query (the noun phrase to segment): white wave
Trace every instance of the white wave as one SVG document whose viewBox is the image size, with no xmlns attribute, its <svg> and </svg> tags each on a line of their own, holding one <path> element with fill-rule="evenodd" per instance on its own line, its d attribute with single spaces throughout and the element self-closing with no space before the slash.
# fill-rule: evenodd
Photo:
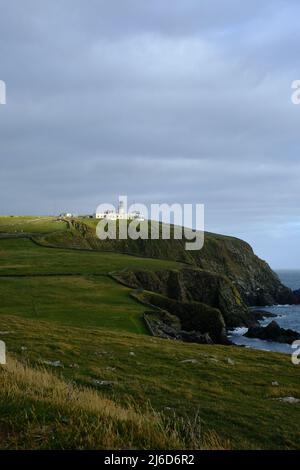
<svg viewBox="0 0 300 470">
<path fill-rule="evenodd" d="M 239 327 L 231 331 L 229 336 L 243 336 L 248 330 L 248 328 L 246 327 Z"/>
</svg>

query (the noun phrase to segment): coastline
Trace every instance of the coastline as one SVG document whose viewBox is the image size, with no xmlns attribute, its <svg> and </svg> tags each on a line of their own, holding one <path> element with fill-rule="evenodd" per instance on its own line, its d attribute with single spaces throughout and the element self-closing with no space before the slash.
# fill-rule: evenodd
<svg viewBox="0 0 300 470">
<path fill-rule="evenodd" d="M 273 314 L 271 317 L 267 316 L 258 321 L 259 325 L 264 327 L 274 320 L 283 328 L 289 328 L 300 333 L 300 305 L 271 305 L 273 306 L 257 307 L 251 307 L 251 310 L 260 309 L 258 310 Z M 244 336 L 248 329 L 247 327 L 239 327 L 228 331 L 228 339 L 238 346 L 243 346 L 247 348 L 255 349 L 272 352 L 280 352 L 286 354 L 292 354 L 294 350 L 291 344 L 253 338 L 248 338 Z"/>
</svg>

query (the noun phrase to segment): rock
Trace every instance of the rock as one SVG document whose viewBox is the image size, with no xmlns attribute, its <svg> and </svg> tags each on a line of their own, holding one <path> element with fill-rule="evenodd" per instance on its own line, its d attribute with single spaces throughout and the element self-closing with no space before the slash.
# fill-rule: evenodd
<svg viewBox="0 0 300 470">
<path fill-rule="evenodd" d="M 209 361 L 216 363 L 217 363 L 220 361 L 216 358 L 212 357 L 208 359 L 211 360 Z"/>
<path fill-rule="evenodd" d="M 135 354 L 132 350 L 129 354 L 131 356 L 135 356 Z"/>
<path fill-rule="evenodd" d="M 103 380 L 94 379 L 92 382 L 94 385 L 101 386 L 112 386 L 116 384 L 117 383 L 113 381 Z"/>
<path fill-rule="evenodd" d="M 213 344 L 213 342 L 208 333 L 206 333 L 202 334 L 196 331 L 192 331 L 188 332 L 181 329 L 178 333 L 177 337 L 183 341 L 188 342 L 203 344 Z"/>
<path fill-rule="evenodd" d="M 233 361 L 231 358 L 227 358 L 227 363 L 230 365 L 235 365 L 234 359 Z"/>
<path fill-rule="evenodd" d="M 272 386 L 279 386 L 279 383 L 277 381 L 273 381 L 272 384 Z"/>
<path fill-rule="evenodd" d="M 300 304 L 300 289 L 293 291 L 294 301 L 295 304 Z"/>
<path fill-rule="evenodd" d="M 57 360 L 58 361 L 53 361 L 43 360 L 42 363 L 46 365 L 49 365 L 55 367 L 63 367 L 63 363 L 62 365 L 61 361 Z"/>
<path fill-rule="evenodd" d="M 182 269 L 179 271 L 167 270 L 151 272 L 146 270 L 136 271 L 123 271 L 114 276 L 117 280 L 126 285 L 135 289 L 142 289 L 160 294 L 164 299 L 164 306 L 161 305 L 163 298 L 156 299 L 161 303 L 159 305 L 151 300 L 147 303 L 158 306 L 177 316 L 182 323 L 183 329 L 187 331 L 194 330 L 204 332 L 208 331 L 214 342 L 218 342 L 219 332 L 216 332 L 215 324 L 220 321 L 216 318 L 217 311 L 228 327 L 243 326 L 247 325 L 248 309 L 242 299 L 238 289 L 226 276 L 215 272 L 196 269 L 190 267 Z M 214 322 L 211 322 L 210 329 L 197 328 L 199 327 L 195 324 L 200 321 L 199 312 L 205 314 L 204 310 L 210 313 L 211 317 L 214 317 Z M 196 315 L 194 314 L 196 309 L 196 304 L 198 304 Z"/>
<path fill-rule="evenodd" d="M 259 321 L 265 319 L 265 318 L 269 318 L 276 317 L 277 315 L 271 312 L 269 312 L 264 310 L 254 309 L 256 310 L 251 310 L 250 313 L 254 316 L 255 320 Z"/>
<path fill-rule="evenodd" d="M 181 328 L 181 323 L 178 317 L 175 316 L 164 310 L 160 309 L 159 311 L 153 312 L 145 312 L 144 317 L 146 324 L 153 335 L 163 338 L 180 340 L 186 342 L 202 344 L 215 344 L 208 332 L 202 332 L 195 330 L 188 331 Z M 222 323 L 219 332 L 219 339 L 222 344 L 231 344 L 227 338 L 225 331 L 223 331 L 223 325 Z M 214 321 L 213 314 L 210 319 L 212 325 Z M 195 313 L 195 319 L 197 316 Z"/>
<path fill-rule="evenodd" d="M 195 364 L 199 362 L 195 359 L 188 359 L 180 361 L 182 363 L 188 363 Z"/>
<path fill-rule="evenodd" d="M 289 396 L 287 397 L 282 397 L 274 399 L 276 400 L 287 403 L 292 404 L 296 404 L 300 402 L 300 399 L 298 399 L 294 397 Z"/>
<path fill-rule="evenodd" d="M 167 338 L 178 339 L 183 341 L 204 344 L 220 343 L 221 344 L 230 344 L 226 334 L 225 324 L 220 310 L 198 302 L 182 302 L 160 295 L 148 292 L 144 292 L 141 294 L 134 294 L 137 299 L 156 307 L 156 311 L 148 312 L 144 314 L 144 318 L 150 330 L 154 335 Z"/>
<path fill-rule="evenodd" d="M 250 327 L 244 335 L 249 338 L 257 338 L 259 339 L 291 344 L 296 340 L 300 339 L 300 334 L 297 332 L 290 329 L 284 329 L 280 327 L 276 321 L 273 321 L 265 327 L 260 326 L 256 327 Z"/>
</svg>

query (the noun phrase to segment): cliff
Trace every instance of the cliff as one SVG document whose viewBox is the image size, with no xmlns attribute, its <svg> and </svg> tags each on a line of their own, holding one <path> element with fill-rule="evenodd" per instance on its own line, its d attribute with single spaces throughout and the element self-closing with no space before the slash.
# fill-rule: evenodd
<svg viewBox="0 0 300 470">
<path fill-rule="evenodd" d="M 184 304 L 200 303 L 216 309 L 221 313 L 227 327 L 246 326 L 252 323 L 250 314 L 237 289 L 225 276 L 207 271 L 203 271 L 198 269 L 186 268 L 179 271 L 171 270 L 166 270 L 153 272 L 147 271 L 124 271 L 119 273 L 115 273 L 113 277 L 120 282 L 131 288 L 140 289 L 160 294 L 166 299 L 170 299 L 177 301 L 177 305 Z M 178 316 L 178 311 L 174 302 L 169 302 L 165 301 L 165 305 L 155 302 L 150 302 L 161 307 Z"/>
<path fill-rule="evenodd" d="M 174 260 L 184 263 L 191 268 L 225 276 L 238 291 L 244 303 L 250 306 L 259 306 L 280 303 L 295 303 L 295 297 L 291 290 L 284 286 L 280 281 L 278 277 L 271 269 L 266 262 L 257 257 L 248 243 L 236 238 L 206 232 L 204 247 L 199 251 L 185 251 L 185 240 L 177 240 L 172 237 L 172 230 L 170 240 L 130 240 L 99 240 L 96 236 L 96 220 L 75 219 L 68 222 L 70 227 L 68 231 L 60 233 L 53 233 L 39 238 L 39 242 L 48 246 L 107 251 L 113 251 L 140 256 L 157 258 L 169 260 Z M 198 283 L 201 276 L 197 274 L 196 278 Z M 193 292 L 199 288 L 194 285 Z M 216 283 L 213 288 L 218 288 Z M 193 282 L 190 277 L 189 282 Z"/>
</svg>

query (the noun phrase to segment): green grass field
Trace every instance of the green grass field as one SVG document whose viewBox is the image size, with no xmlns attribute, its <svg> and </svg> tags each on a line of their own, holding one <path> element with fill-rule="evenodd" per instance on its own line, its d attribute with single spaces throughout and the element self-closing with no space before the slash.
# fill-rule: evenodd
<svg viewBox="0 0 300 470">
<path fill-rule="evenodd" d="M 5 216 L 7 217 L 2 216 L 0 219 L 0 233 L 46 233 L 56 231 L 63 231 L 67 229 L 67 224 L 63 221 L 59 221 L 54 217 L 37 217 L 27 216 L 21 217 Z"/>
<path fill-rule="evenodd" d="M 8 238 L 6 239 L 0 239 L 0 275 L 43 274 L 107 274 L 114 271 L 119 271 L 123 269 L 146 269 L 150 270 L 169 269 L 179 268 L 180 264 L 175 262 L 156 259 L 134 257 L 126 254 L 74 250 L 64 249 L 56 249 L 39 246 L 29 239 L 25 238 Z"/>
<path fill-rule="evenodd" d="M 109 329 L 147 334 L 142 317 L 145 308 L 133 300 L 129 295 L 129 289 L 118 284 L 108 277 L 60 276 L 38 277 L 14 278 L 2 278 L 0 282 L 1 313 L 18 315 L 28 318 L 53 321 L 66 325 L 80 326 L 86 328 L 102 327 Z"/>
<path fill-rule="evenodd" d="M 86 327 L 105 327 L 113 329 L 147 334 L 143 318 L 144 307 L 130 297 L 130 290 L 114 281 L 109 275 L 110 272 L 125 269 L 158 269 L 180 267 L 177 263 L 137 257 L 115 253 L 108 253 L 55 249 L 42 247 L 27 238 L 9 238 L 0 240 L 0 286 L 1 312 L 17 314 L 30 318 L 50 320 L 70 325 Z"/>
<path fill-rule="evenodd" d="M 0 338 L 6 342 L 9 361 L 8 366 L 0 366 L 0 422 L 1 448 L 222 448 L 245 449 L 299 449 L 300 433 L 296 424 L 300 418 L 300 406 L 281 402 L 275 399 L 286 395 L 300 398 L 300 367 L 293 365 L 287 355 L 254 351 L 236 347 L 196 345 L 154 338 L 148 334 L 142 318 L 145 307 L 130 296 L 130 290 L 110 278 L 109 272 L 127 269 L 180 269 L 181 264 L 170 261 L 135 257 L 118 253 L 49 248 L 37 245 L 25 233 L 47 233 L 53 222 L 52 230 L 57 230 L 55 221 L 39 218 L 34 232 L 32 226 L 36 222 L 27 218 L 12 218 L 14 230 L 5 217 L 0 219 Z M 22 238 L 15 238 L 17 225 Z M 51 366 L 49 362 L 60 361 L 58 367 Z M 67 231 L 69 227 L 62 222 L 62 229 Z M 98 385 L 103 380 L 112 384 Z M 277 381 L 279 386 L 272 386 L 272 381 Z"/>
</svg>

